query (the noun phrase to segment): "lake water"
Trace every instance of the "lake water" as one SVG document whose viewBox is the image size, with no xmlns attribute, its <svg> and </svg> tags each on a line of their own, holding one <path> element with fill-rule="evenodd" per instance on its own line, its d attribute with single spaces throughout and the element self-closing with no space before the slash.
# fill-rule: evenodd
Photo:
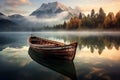
<svg viewBox="0 0 120 80">
<path fill-rule="evenodd" d="M 0 32 L 0 80 L 72 80 L 70 79 L 77 80 L 120 80 L 120 32 L 90 32 L 86 31 L 88 32 Z M 63 62 L 62 61 L 57 63 L 58 66 L 52 66 L 52 68 L 46 67 L 47 66 L 41 64 L 33 59 L 28 52 L 29 52 L 29 46 L 27 42 L 27 37 L 31 34 L 33 34 L 40 37 L 48 39 L 66 43 L 67 44 L 71 43 L 75 41 L 78 42 L 77 50 L 75 58 L 72 65 L 70 66 L 64 67 L 64 69 L 70 69 L 72 70 L 70 67 L 74 65 L 73 69 L 74 70 L 73 75 L 75 76 L 76 74 L 76 78 L 71 78 L 70 76 L 63 74 L 65 73 L 60 73 L 60 70 L 57 71 L 56 67 L 57 68 L 59 69 L 59 66 L 66 66 L 61 64 Z M 47 64 L 47 60 L 46 59 L 46 64 L 50 65 L 49 60 Z M 71 70 L 67 71 L 69 72 Z"/>
</svg>

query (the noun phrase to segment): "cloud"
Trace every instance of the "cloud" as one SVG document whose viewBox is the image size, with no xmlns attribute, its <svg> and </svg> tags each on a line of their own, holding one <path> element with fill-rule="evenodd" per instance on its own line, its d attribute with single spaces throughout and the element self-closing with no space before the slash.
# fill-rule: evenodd
<svg viewBox="0 0 120 80">
<path fill-rule="evenodd" d="M 93 67 L 91 71 L 86 75 L 84 76 L 88 79 L 91 79 L 94 74 L 98 75 L 102 74 L 102 75 L 106 72 L 102 69 L 100 68 Z M 101 77 L 102 77 L 103 76 L 101 76 Z"/>
<path fill-rule="evenodd" d="M 93 75 L 99 77 L 97 78 L 108 80 L 113 80 L 110 78 L 112 77 L 106 74 L 107 71 L 103 69 L 95 67 L 93 67 L 91 71 L 86 75 L 84 76 L 88 79 L 92 79 L 93 77 Z"/>
<path fill-rule="evenodd" d="M 53 16 L 49 16 L 46 18 L 38 18 L 34 16 L 30 16 L 27 18 L 31 21 L 40 22 L 48 22 L 57 21 L 65 19 L 69 14 L 67 13 L 69 12 L 63 12 L 58 14 L 57 14 Z M 60 21 L 60 22 L 61 22 L 62 21 Z"/>
<path fill-rule="evenodd" d="M 37 26 L 37 25 L 40 26 L 41 24 L 42 28 L 44 26 L 49 26 L 47 25 L 52 26 L 58 24 L 62 24 L 67 16 L 69 15 L 68 12 L 63 12 L 58 14 L 57 14 L 51 17 L 52 16 L 50 16 L 46 18 L 38 18 L 35 16 L 30 16 L 26 17 L 26 20 L 31 23 L 32 23 L 31 25 L 33 26 L 32 24 L 36 24 L 34 25 Z M 67 20 L 67 19 L 66 18 L 66 20 Z"/>
<path fill-rule="evenodd" d="M 2 61 L 6 62 L 8 64 L 16 64 L 18 66 L 24 66 L 30 63 L 31 62 L 31 58 L 29 56 L 27 52 L 28 52 L 28 48 L 30 48 L 28 46 L 24 46 L 21 48 L 14 48 L 8 47 L 6 48 L 2 51 L 0 51 L 0 56 L 2 56 L 2 58 L 0 60 L 2 59 Z"/>
<path fill-rule="evenodd" d="M 18 13 L 22 14 L 25 14 L 29 12 L 28 7 L 29 7 L 33 4 L 28 0 L 4 0 L 0 1 L 0 11 L 1 11 L 6 14 L 8 15 L 15 14 L 20 14 Z"/>
<path fill-rule="evenodd" d="M 18 13 L 22 14 L 25 14 L 29 12 L 27 11 L 16 8 L 5 8 L 7 9 L 3 9 L 3 13 L 4 12 L 10 15 L 13 14 L 20 14 Z"/>
<path fill-rule="evenodd" d="M 15 7 L 23 5 L 30 5 L 32 3 L 28 0 L 6 0 L 6 4 L 10 6 Z"/>
</svg>

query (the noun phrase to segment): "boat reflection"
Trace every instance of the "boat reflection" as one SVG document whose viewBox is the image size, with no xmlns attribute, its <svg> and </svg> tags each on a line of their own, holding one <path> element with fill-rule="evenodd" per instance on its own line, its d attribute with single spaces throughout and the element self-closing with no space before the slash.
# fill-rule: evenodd
<svg viewBox="0 0 120 80">
<path fill-rule="evenodd" d="M 59 59 L 55 59 L 49 58 L 47 56 L 47 58 L 39 53 L 37 53 L 30 48 L 29 47 L 28 53 L 32 59 L 41 65 L 42 65 L 57 72 L 62 74 L 63 75 L 68 77 L 73 80 L 77 80 L 75 67 L 73 61 L 63 60 Z"/>
</svg>

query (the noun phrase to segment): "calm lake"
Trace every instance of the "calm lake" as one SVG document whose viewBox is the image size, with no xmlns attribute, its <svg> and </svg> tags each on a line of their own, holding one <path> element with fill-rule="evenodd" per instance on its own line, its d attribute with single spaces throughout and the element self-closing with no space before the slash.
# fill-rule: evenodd
<svg viewBox="0 0 120 80">
<path fill-rule="evenodd" d="M 84 32 L 0 32 L 0 80 L 72 80 L 120 80 L 120 32 L 86 32 L 82 31 Z M 77 50 L 74 61 L 70 64 L 66 63 L 62 64 L 62 60 L 61 62 L 50 63 L 52 62 L 45 60 L 42 63 L 35 60 L 30 56 L 33 54 L 29 54 L 29 46 L 27 42 L 27 39 L 30 34 L 33 34 L 40 37 L 65 43 L 68 44 L 74 42 L 74 41 L 78 42 L 77 49 Z M 63 69 L 64 67 L 64 71 L 60 71 L 60 67 L 58 66 L 62 66 Z M 55 66 L 52 65 L 52 68 L 50 64 L 54 64 Z M 47 67 L 44 65 L 42 65 L 46 63 Z M 71 73 L 69 76 L 69 72 Z"/>
</svg>

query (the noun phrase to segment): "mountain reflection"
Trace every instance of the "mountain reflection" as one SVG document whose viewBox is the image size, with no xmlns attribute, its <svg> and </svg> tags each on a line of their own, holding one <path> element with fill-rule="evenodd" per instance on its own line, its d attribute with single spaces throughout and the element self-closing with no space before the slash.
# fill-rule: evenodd
<svg viewBox="0 0 120 80">
<path fill-rule="evenodd" d="M 17 32 L 19 33 L 13 32 L 0 32 L 0 51 L 1 51 L 7 47 L 18 48 L 22 48 L 22 47 L 27 45 L 26 40 L 29 34 L 25 34 L 24 32 L 19 32 L 21 33 Z"/>
</svg>

